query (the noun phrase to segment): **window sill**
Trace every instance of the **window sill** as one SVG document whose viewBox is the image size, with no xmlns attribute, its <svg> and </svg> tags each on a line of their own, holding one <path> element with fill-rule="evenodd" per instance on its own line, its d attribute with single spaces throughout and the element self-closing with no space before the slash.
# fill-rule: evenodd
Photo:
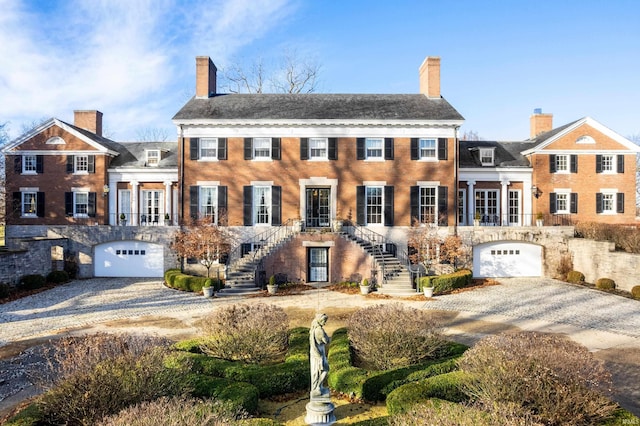
<svg viewBox="0 0 640 426">
<path fill-rule="evenodd" d="M 435 163 L 439 161 L 437 158 L 433 157 L 422 157 L 418 159 L 418 162 L 430 162 Z"/>
<path fill-rule="evenodd" d="M 20 174 L 22 175 L 31 176 L 39 174 L 35 171 L 24 171 Z"/>
<path fill-rule="evenodd" d="M 210 157 L 203 157 L 196 160 L 199 162 L 218 162 L 219 160 L 218 158 Z"/>
<path fill-rule="evenodd" d="M 377 158 L 367 158 L 363 161 L 368 162 L 382 162 L 387 161 L 383 158 L 379 158 L 375 157 Z"/>
</svg>

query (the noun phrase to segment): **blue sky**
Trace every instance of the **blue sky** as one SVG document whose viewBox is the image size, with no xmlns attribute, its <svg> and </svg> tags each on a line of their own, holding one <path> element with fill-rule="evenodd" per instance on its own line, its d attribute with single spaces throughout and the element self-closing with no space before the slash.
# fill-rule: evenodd
<svg viewBox="0 0 640 426">
<path fill-rule="evenodd" d="M 476 131 L 483 139 L 522 140 L 529 136 L 529 117 L 535 107 L 554 114 L 554 127 L 589 115 L 624 136 L 640 135 L 640 2 L 633 0 L 489 0 L 481 1 L 397 0 L 393 1 L 349 0 L 0 0 L 0 123 L 9 122 L 10 137 L 17 137 L 27 123 L 53 117 L 72 122 L 74 109 L 97 109 L 103 112 L 106 132 L 115 140 L 134 140 L 146 129 L 165 129 L 173 140 L 176 133 L 170 119 L 194 92 L 195 56 L 209 55 L 219 68 L 260 57 L 267 61 L 278 58 L 287 48 L 315 61 L 321 68 L 319 93 L 418 93 L 418 68 L 426 56 L 441 56 L 441 93 L 467 120 L 461 131 Z"/>
</svg>

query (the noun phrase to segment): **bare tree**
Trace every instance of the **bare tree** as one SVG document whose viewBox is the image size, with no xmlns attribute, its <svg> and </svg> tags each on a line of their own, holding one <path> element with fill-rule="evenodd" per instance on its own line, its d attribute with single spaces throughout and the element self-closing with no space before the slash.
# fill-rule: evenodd
<svg viewBox="0 0 640 426">
<path fill-rule="evenodd" d="M 166 129 L 160 128 L 146 127 L 148 128 L 142 128 L 137 130 L 136 135 L 137 135 L 136 140 L 139 142 L 163 142 L 167 141 L 168 137 L 168 132 Z"/>
<path fill-rule="evenodd" d="M 210 217 L 205 217 L 194 221 L 176 233 L 172 247 L 176 252 L 180 259 L 196 258 L 207 270 L 207 277 L 209 277 L 210 270 L 214 263 L 220 259 L 224 254 L 228 253 L 231 242 L 231 237 L 225 228 L 212 223 Z"/>
<path fill-rule="evenodd" d="M 471 130 L 465 130 L 460 137 L 460 140 L 469 141 L 479 141 L 484 139 L 479 135 L 477 131 Z"/>
<path fill-rule="evenodd" d="M 258 58 L 249 65 L 238 63 L 234 63 L 221 71 L 221 88 L 230 93 L 288 93 L 292 94 L 303 93 L 313 93 L 317 88 L 320 66 L 314 61 L 308 58 L 301 58 L 296 51 L 286 51 L 281 59 L 274 64 L 265 63 L 264 58 Z"/>
</svg>

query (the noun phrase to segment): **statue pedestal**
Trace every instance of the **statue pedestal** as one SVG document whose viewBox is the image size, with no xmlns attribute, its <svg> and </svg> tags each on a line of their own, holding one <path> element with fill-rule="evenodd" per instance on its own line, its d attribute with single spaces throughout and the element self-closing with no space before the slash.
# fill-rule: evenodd
<svg viewBox="0 0 640 426">
<path fill-rule="evenodd" d="M 336 419 L 334 413 L 335 408 L 328 394 L 326 395 L 316 396 L 312 396 L 310 401 L 306 406 L 306 415 L 304 420 L 306 424 L 319 426 L 324 425 L 331 425 L 335 423 Z"/>
</svg>

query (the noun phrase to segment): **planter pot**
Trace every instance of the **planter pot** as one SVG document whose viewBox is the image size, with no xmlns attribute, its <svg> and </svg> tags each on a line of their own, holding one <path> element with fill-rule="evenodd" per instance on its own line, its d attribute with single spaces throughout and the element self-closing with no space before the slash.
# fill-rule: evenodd
<svg viewBox="0 0 640 426">
<path fill-rule="evenodd" d="M 343 221 L 337 219 L 333 221 L 333 231 L 336 232 L 341 232 L 343 228 Z"/>
<path fill-rule="evenodd" d="M 536 220 L 536 224 L 538 227 L 542 227 L 543 225 L 543 219 L 538 219 Z"/>
<path fill-rule="evenodd" d="M 480 225 L 480 220 L 476 219 L 474 219 L 474 225 L 475 227 L 479 227 Z"/>
<path fill-rule="evenodd" d="M 362 295 L 363 294 L 365 295 L 370 293 L 371 287 L 369 286 L 364 286 L 360 285 L 360 290 Z"/>
<path fill-rule="evenodd" d="M 203 292 L 203 295 L 206 297 L 210 298 L 214 296 L 214 287 L 204 287 L 202 288 Z"/>
<path fill-rule="evenodd" d="M 278 289 L 278 286 L 276 285 L 267 285 L 267 288 L 268 294 L 276 294 Z"/>
<path fill-rule="evenodd" d="M 433 297 L 433 287 L 423 287 L 423 292 L 425 296 L 426 297 L 431 298 L 429 297 Z"/>
</svg>

